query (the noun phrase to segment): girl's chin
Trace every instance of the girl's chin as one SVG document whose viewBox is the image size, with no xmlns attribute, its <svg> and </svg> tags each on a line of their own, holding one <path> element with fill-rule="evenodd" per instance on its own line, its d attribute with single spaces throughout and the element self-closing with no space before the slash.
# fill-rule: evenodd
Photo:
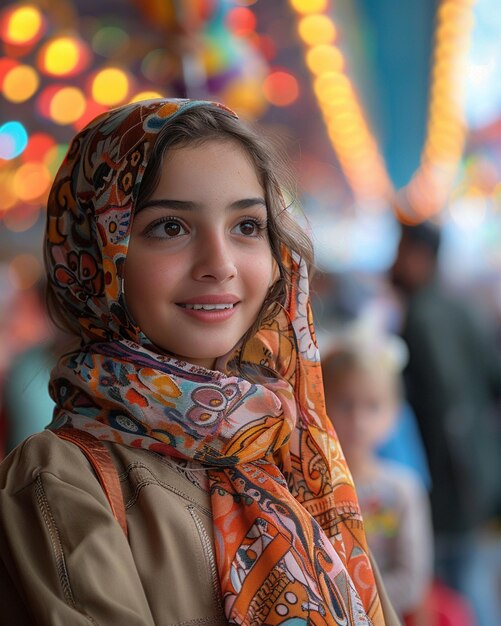
<svg viewBox="0 0 501 626">
<path fill-rule="evenodd" d="M 241 343 L 243 338 L 241 338 L 236 344 L 228 348 L 227 352 L 221 352 L 221 346 L 217 346 L 215 350 L 208 349 L 205 354 L 183 355 L 150 340 L 155 352 L 160 355 L 174 358 L 187 363 L 193 365 L 212 371 L 225 372 L 227 362 L 233 358 Z M 215 356 L 206 356 L 215 353 Z M 222 349 L 226 349 L 225 345 Z"/>
<path fill-rule="evenodd" d="M 202 367 L 208 370 L 214 370 L 216 365 L 217 357 L 193 357 L 177 354 L 169 350 L 157 345 L 157 352 L 163 356 L 171 357 L 171 358 L 179 360 L 195 366 Z"/>
</svg>

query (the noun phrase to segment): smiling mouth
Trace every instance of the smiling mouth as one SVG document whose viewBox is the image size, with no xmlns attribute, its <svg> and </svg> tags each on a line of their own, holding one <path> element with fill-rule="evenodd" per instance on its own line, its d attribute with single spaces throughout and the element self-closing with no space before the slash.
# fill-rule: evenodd
<svg viewBox="0 0 501 626">
<path fill-rule="evenodd" d="M 205 310 L 209 311 L 233 309 L 235 305 L 228 303 L 223 303 L 221 304 L 177 304 L 182 308 L 190 310 Z"/>
</svg>

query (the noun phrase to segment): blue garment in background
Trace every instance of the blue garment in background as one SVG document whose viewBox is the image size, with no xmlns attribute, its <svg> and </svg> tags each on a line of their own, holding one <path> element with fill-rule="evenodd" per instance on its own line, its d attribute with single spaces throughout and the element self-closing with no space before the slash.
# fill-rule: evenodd
<svg viewBox="0 0 501 626">
<path fill-rule="evenodd" d="M 10 451 L 30 435 L 42 431 L 51 420 L 54 407 L 54 403 L 49 395 L 48 386 L 51 368 L 56 364 L 52 343 L 48 342 L 35 345 L 16 355 L 5 376 L 4 395 L 4 410 L 7 423 L 7 436 L 6 453 Z"/>
<path fill-rule="evenodd" d="M 380 457 L 399 462 L 413 469 L 417 474 L 421 480 L 425 488 L 429 491 L 431 487 L 431 480 L 426 455 L 419 430 L 413 410 L 408 403 L 404 402 L 402 406 L 394 427 L 387 439 L 379 448 L 377 452 Z"/>
</svg>

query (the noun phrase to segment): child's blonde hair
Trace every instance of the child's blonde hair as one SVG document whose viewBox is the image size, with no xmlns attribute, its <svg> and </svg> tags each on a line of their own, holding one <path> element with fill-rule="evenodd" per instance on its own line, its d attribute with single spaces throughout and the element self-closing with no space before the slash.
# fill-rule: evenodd
<svg viewBox="0 0 501 626">
<path fill-rule="evenodd" d="M 366 371 L 379 375 L 385 375 L 394 385 L 398 397 L 403 394 L 401 374 L 408 360 L 408 352 L 404 341 L 399 337 L 377 329 L 364 320 L 355 324 L 332 342 L 331 346 L 322 359 L 322 371 L 325 386 L 348 372 L 357 371 Z"/>
</svg>

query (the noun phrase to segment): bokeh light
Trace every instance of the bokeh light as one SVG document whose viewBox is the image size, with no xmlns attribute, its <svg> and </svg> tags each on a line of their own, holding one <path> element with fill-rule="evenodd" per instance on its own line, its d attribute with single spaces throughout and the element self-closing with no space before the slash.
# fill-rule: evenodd
<svg viewBox="0 0 501 626">
<path fill-rule="evenodd" d="M 27 145 L 21 156 L 22 162 L 37 161 L 42 161 L 47 153 L 55 144 L 54 138 L 46 133 L 38 132 L 29 136 Z"/>
<path fill-rule="evenodd" d="M 23 253 L 15 256 L 11 261 L 9 265 L 9 271 L 11 275 L 11 280 L 17 288 L 24 290 L 32 288 L 40 278 L 43 270 L 41 262 L 32 254 Z"/>
<path fill-rule="evenodd" d="M 350 81 L 345 75 L 339 72 L 329 72 L 321 74 L 315 81 L 313 85 L 315 94 L 321 102 L 329 105 L 334 106 L 338 103 L 344 105 L 345 102 L 350 101 L 353 96 L 353 89 Z"/>
<path fill-rule="evenodd" d="M 306 57 L 306 63 L 311 72 L 315 75 L 325 74 L 331 72 L 340 72 L 344 67 L 344 58 L 341 52 L 336 46 L 330 45 L 317 45 L 308 50 Z"/>
<path fill-rule="evenodd" d="M 277 52 L 277 48 L 275 43 L 271 36 L 267 35 L 260 35 L 256 41 L 257 46 L 262 54 L 266 60 L 270 61 L 276 56 Z"/>
<path fill-rule="evenodd" d="M 138 93 L 129 101 L 132 103 L 144 100 L 156 99 L 157 98 L 162 98 L 163 96 L 162 94 L 156 91 L 143 91 Z"/>
<path fill-rule="evenodd" d="M 208 76 L 217 75 L 224 72 L 224 68 L 228 65 L 228 55 L 224 48 L 218 45 L 217 42 L 209 42 L 202 53 L 202 58 L 203 64 Z"/>
<path fill-rule="evenodd" d="M 50 107 L 51 101 L 54 96 L 61 88 L 61 85 L 53 84 L 48 86 L 41 90 L 37 97 L 36 104 L 36 108 L 39 114 L 44 117 L 50 120 Z"/>
<path fill-rule="evenodd" d="M 25 101 L 32 97 L 39 87 L 40 81 L 39 76 L 35 69 L 28 65 L 21 64 L 14 67 L 6 73 L 3 82 L 2 91 L 5 98 L 10 101 L 16 103 L 20 103 Z"/>
<path fill-rule="evenodd" d="M 46 154 L 43 159 L 43 163 L 49 171 L 51 178 L 54 177 L 62 162 L 68 150 L 68 144 L 57 144 L 48 150 Z"/>
<path fill-rule="evenodd" d="M 128 94 L 130 86 L 127 74 L 122 69 L 111 67 L 102 70 L 97 73 L 92 82 L 92 96 L 97 103 L 109 106 L 117 105 L 125 100 Z"/>
<path fill-rule="evenodd" d="M 14 206 L 17 201 L 17 198 L 14 192 L 12 183 L 14 174 L 11 170 L 4 170 L 0 172 L 0 187 L 2 191 L 0 195 L 0 215 Z"/>
<path fill-rule="evenodd" d="M 305 14 L 321 13 L 321 12 L 325 11 L 328 5 L 328 0 L 290 0 L 291 5 L 298 13 Z"/>
<path fill-rule="evenodd" d="M 9 230 L 13 232 L 19 233 L 27 231 L 36 224 L 40 216 L 40 206 L 32 206 L 28 204 L 18 204 L 15 210 L 9 211 L 3 216 L 3 225 Z"/>
<path fill-rule="evenodd" d="M 10 57 L 0 57 L 0 89 L 3 89 L 3 84 L 5 77 L 11 70 L 19 65 L 18 61 Z"/>
<path fill-rule="evenodd" d="M 176 64 L 172 54 L 167 49 L 157 48 L 147 53 L 141 64 L 141 71 L 144 76 L 153 83 L 162 84 L 168 83 L 170 78 L 172 77 L 176 70 Z"/>
<path fill-rule="evenodd" d="M 267 100 L 275 106 L 283 107 L 288 106 L 297 100 L 299 93 L 299 87 L 297 79 L 290 73 L 282 71 L 274 71 L 269 74 L 264 81 L 263 86 L 263 92 Z"/>
<path fill-rule="evenodd" d="M 48 41 L 41 50 L 38 57 L 38 64 L 41 70 L 47 74 L 55 76 L 69 76 L 77 74 L 85 68 L 89 61 L 89 54 L 85 45 L 75 37 L 65 36 L 61 36 Z"/>
<path fill-rule="evenodd" d="M 236 112 L 246 117 L 255 119 L 260 117 L 266 109 L 266 101 L 262 93 L 260 79 L 251 77 L 244 77 L 231 82 L 222 93 L 221 100 L 230 108 Z"/>
<path fill-rule="evenodd" d="M 298 28 L 299 35 L 304 42 L 309 45 L 316 45 L 329 44 L 333 42 L 336 36 L 336 29 L 332 20 L 327 15 L 313 14 L 304 17 L 299 21 Z"/>
<path fill-rule="evenodd" d="M 26 130 L 22 123 L 18 121 L 9 121 L 0 126 L 0 158 L 10 160 L 20 155 L 26 147 L 28 140 L 28 135 Z"/>
<path fill-rule="evenodd" d="M 42 34 L 43 26 L 43 18 L 39 9 L 33 5 L 25 5 L 17 8 L 15 7 L 7 11 L 4 15 L 1 26 L 2 37 L 6 43 L 17 45 L 24 45 L 32 43 Z"/>
<path fill-rule="evenodd" d="M 69 86 L 58 89 L 51 99 L 49 106 L 49 114 L 51 119 L 58 124 L 65 125 L 73 123 L 79 119 L 84 114 L 86 106 L 86 100 L 84 94 L 79 88 Z"/>
<path fill-rule="evenodd" d="M 126 31 L 119 27 L 110 25 L 99 28 L 92 38 L 91 46 L 95 53 L 108 58 L 117 57 L 124 53 L 130 44 L 130 38 Z"/>
<path fill-rule="evenodd" d="M 14 192 L 21 201 L 30 202 L 35 200 L 43 195 L 49 188 L 51 181 L 51 176 L 49 170 L 43 163 L 31 161 L 21 165 L 16 171 L 12 182 Z"/>
<path fill-rule="evenodd" d="M 243 7 L 236 7 L 229 11 L 226 17 L 226 23 L 229 29 L 237 36 L 247 36 L 254 32 L 256 27 L 256 18 L 254 13 L 250 9 Z"/>
</svg>

